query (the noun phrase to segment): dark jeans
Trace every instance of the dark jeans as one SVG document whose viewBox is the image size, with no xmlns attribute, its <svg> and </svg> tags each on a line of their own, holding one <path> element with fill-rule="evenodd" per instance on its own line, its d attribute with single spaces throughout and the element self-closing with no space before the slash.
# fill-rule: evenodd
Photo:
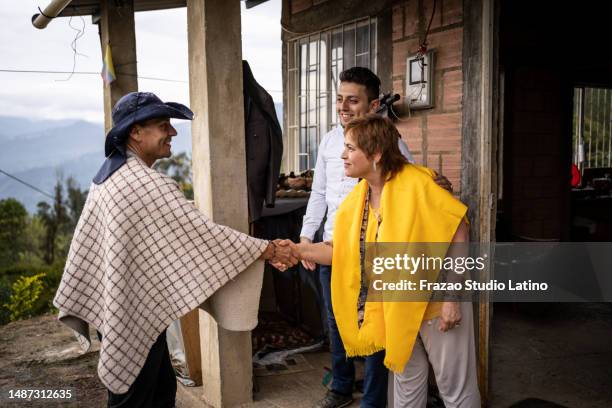
<svg viewBox="0 0 612 408">
<path fill-rule="evenodd" d="M 355 368 L 353 359 L 347 357 L 336 323 L 331 302 L 331 266 L 320 265 L 320 277 L 323 295 L 327 312 L 332 360 L 332 374 L 333 378 L 332 391 L 345 395 L 352 395 L 355 376 Z M 384 350 L 365 357 L 364 390 L 361 407 L 385 407 L 387 400 L 388 371 L 384 365 Z"/>
<path fill-rule="evenodd" d="M 108 408 L 173 408 L 175 404 L 177 386 L 175 373 L 171 363 L 166 338 L 166 333 L 164 330 L 157 339 L 150 350 L 144 365 L 141 371 L 133 383 L 125 394 L 115 394 L 108 390 Z M 100 332 L 97 336 L 101 339 Z"/>
</svg>

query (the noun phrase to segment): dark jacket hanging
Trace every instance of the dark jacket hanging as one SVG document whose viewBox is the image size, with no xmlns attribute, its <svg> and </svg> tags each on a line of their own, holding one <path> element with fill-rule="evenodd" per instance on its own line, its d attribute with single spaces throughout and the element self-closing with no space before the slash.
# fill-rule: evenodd
<svg viewBox="0 0 612 408">
<path fill-rule="evenodd" d="M 267 91 L 256 82 L 247 61 L 243 61 L 243 78 L 246 146 L 249 217 L 250 223 L 260 218 L 264 202 L 267 207 L 274 207 L 276 188 L 279 175 L 283 151 L 282 130 L 277 118 L 273 100 Z"/>
</svg>

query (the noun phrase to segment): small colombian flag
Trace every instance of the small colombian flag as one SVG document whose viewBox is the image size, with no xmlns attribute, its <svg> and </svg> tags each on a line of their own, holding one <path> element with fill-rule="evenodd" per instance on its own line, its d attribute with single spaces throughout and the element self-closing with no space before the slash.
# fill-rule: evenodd
<svg viewBox="0 0 612 408">
<path fill-rule="evenodd" d="M 107 85 L 111 84 L 116 78 L 112 57 L 111 49 L 110 44 L 107 44 L 103 61 L 103 67 L 101 75 L 106 86 Z"/>
</svg>

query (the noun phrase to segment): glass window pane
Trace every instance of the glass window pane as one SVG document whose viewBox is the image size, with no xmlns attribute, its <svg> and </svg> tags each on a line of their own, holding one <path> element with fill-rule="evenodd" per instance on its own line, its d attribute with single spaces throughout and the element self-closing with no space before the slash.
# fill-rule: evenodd
<svg viewBox="0 0 612 408">
<path fill-rule="evenodd" d="M 332 62 L 337 61 L 342 59 L 343 55 L 343 43 L 342 45 L 343 38 L 342 29 L 337 29 L 332 31 L 332 50 L 331 54 Z"/>
<path fill-rule="evenodd" d="M 327 43 L 326 38 L 324 35 L 320 44 L 320 59 L 319 57 L 320 64 L 319 68 L 320 72 L 320 76 L 319 89 L 321 93 L 327 92 L 328 88 L 327 84 L 328 74 L 328 66 L 329 64 L 327 52 Z"/>
<path fill-rule="evenodd" d="M 302 43 L 300 47 L 301 48 L 300 63 L 300 95 L 304 95 L 306 91 L 306 78 L 307 66 L 306 62 L 307 52 L 307 44 Z"/>
<path fill-rule="evenodd" d="M 319 115 L 319 131 L 321 136 L 326 133 L 327 133 L 328 129 L 327 111 L 328 107 L 327 100 L 327 94 L 322 94 L 319 100 L 320 104 Z"/>
<path fill-rule="evenodd" d="M 317 70 L 310 71 L 309 76 L 308 102 L 309 103 L 308 108 L 309 115 L 308 124 L 310 125 L 314 125 L 317 123 L 316 112 L 317 106 L 316 101 L 317 91 L 316 87 L 317 83 L 317 72 Z"/>
<path fill-rule="evenodd" d="M 356 66 L 369 68 L 369 54 L 364 54 L 357 56 L 356 61 Z"/>
<path fill-rule="evenodd" d="M 308 147 L 307 128 L 300 128 L 300 139 L 298 155 L 299 161 L 299 171 L 304 171 L 309 167 L 307 162 L 308 158 L 307 150 L 308 152 Z"/>
<path fill-rule="evenodd" d="M 312 126 L 309 130 L 309 146 L 310 150 L 309 159 L 309 166 L 310 168 L 314 168 L 316 161 L 318 147 L 317 128 Z"/>
<path fill-rule="evenodd" d="M 344 43 L 343 62 L 344 70 L 355 66 L 355 29 L 354 24 L 352 25 L 345 26 L 344 31 Z"/>
<path fill-rule="evenodd" d="M 309 65 L 312 66 L 316 66 L 317 62 L 317 45 L 318 39 L 313 38 L 310 43 L 309 58 Z"/>
<path fill-rule="evenodd" d="M 300 97 L 299 100 L 300 117 L 300 121 L 299 126 L 303 126 L 306 122 L 306 97 Z"/>
<path fill-rule="evenodd" d="M 367 23 L 362 23 L 358 24 L 356 36 L 356 54 L 360 54 L 369 52 L 369 27 Z"/>
</svg>

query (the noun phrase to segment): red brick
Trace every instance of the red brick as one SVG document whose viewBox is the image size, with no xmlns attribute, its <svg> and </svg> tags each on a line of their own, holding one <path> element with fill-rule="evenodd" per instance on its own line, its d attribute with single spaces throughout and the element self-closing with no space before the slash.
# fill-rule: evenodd
<svg viewBox="0 0 612 408">
<path fill-rule="evenodd" d="M 428 130 L 447 129 L 461 129 L 462 117 L 461 112 L 457 112 L 455 113 L 431 114 L 427 115 L 427 126 Z"/>
<path fill-rule="evenodd" d="M 404 80 L 402 79 L 395 79 L 397 80 L 393 80 L 393 92 L 396 93 L 400 94 L 400 96 L 403 96 L 405 90 L 404 87 Z"/>
<path fill-rule="evenodd" d="M 460 27 L 428 35 L 428 48 L 436 50 L 435 61 L 435 69 L 437 70 L 461 67 L 462 63 L 462 51 L 463 29 Z"/>
<path fill-rule="evenodd" d="M 428 152 L 427 159 L 427 167 L 437 172 L 438 173 L 442 173 L 441 164 L 441 158 L 439 154 L 429 154 Z"/>
<path fill-rule="evenodd" d="M 454 24 L 462 22 L 463 12 L 463 4 L 462 0 L 442 0 L 442 26 Z"/>
<path fill-rule="evenodd" d="M 442 154 L 442 174 L 446 176 L 451 182 L 455 188 L 456 191 L 459 187 L 459 182 L 461 175 L 461 153 L 455 153 L 451 154 Z"/>
<path fill-rule="evenodd" d="M 461 153 L 461 112 L 456 113 L 438 114 L 431 114 L 427 115 L 426 123 L 427 133 L 427 145 L 428 151 L 432 153 L 443 152 Z"/>
<path fill-rule="evenodd" d="M 313 0 L 291 0 L 291 10 L 292 14 L 295 14 L 306 10 L 312 7 L 313 3 Z"/>
<path fill-rule="evenodd" d="M 418 40 L 416 39 L 393 42 L 393 77 L 400 76 L 405 77 L 406 73 L 406 61 L 407 57 L 416 53 L 418 49 Z"/>
<path fill-rule="evenodd" d="M 434 153 L 443 152 L 461 153 L 461 130 L 457 128 L 447 129 L 437 129 L 433 130 L 429 128 L 427 131 L 427 144 L 428 152 Z"/>
<path fill-rule="evenodd" d="M 436 0 L 436 7 L 432 20 L 432 15 L 434 0 L 423 0 L 424 16 L 424 27 L 426 30 L 431 18 L 431 25 L 430 30 L 434 30 L 442 26 L 442 14 L 441 10 L 442 6 L 441 7 L 442 0 Z"/>
<path fill-rule="evenodd" d="M 462 88 L 463 84 L 462 79 L 463 75 L 461 70 L 456 71 L 451 71 L 443 74 L 443 92 L 442 109 L 446 111 L 451 110 L 461 109 L 462 105 Z"/>
<path fill-rule="evenodd" d="M 407 144 L 411 152 L 422 151 L 422 142 L 423 138 L 422 127 L 422 119 L 415 117 L 411 117 L 406 119 L 402 118 L 402 120 L 396 123 L 398 130 L 402 136 L 402 138 Z"/>
<path fill-rule="evenodd" d="M 418 4 L 418 0 L 409 0 L 407 4 L 404 9 L 404 36 L 408 37 L 417 34 L 419 25 Z"/>
<path fill-rule="evenodd" d="M 416 153 L 411 151 L 414 161 L 415 159 L 415 164 L 419 165 L 423 165 L 423 156 L 420 152 L 416 152 Z"/>
<path fill-rule="evenodd" d="M 392 40 L 395 41 L 401 39 L 404 35 L 403 29 L 404 19 L 403 7 L 394 7 L 392 13 Z"/>
</svg>

